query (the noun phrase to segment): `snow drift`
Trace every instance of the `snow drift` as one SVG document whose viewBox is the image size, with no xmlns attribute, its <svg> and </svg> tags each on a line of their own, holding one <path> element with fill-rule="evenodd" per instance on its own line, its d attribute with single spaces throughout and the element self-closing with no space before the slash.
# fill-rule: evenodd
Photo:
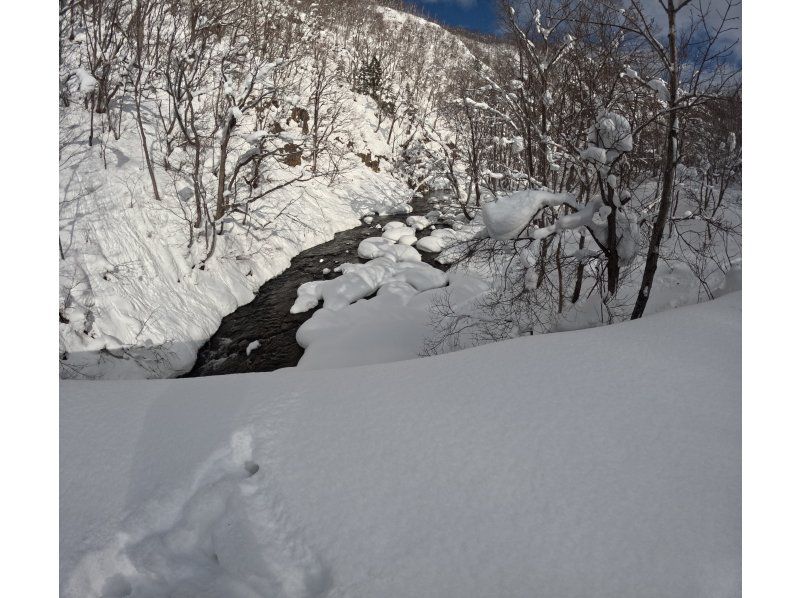
<svg viewBox="0 0 800 598">
<path fill-rule="evenodd" d="M 732 292 L 717 300 L 614 326 L 517 339 L 444 356 L 384 365 L 325 371 L 282 371 L 205 379 L 114 382 L 61 382 L 61 581 L 64 596 L 463 596 L 728 597 L 740 594 L 740 412 L 741 292 Z"/>
</svg>

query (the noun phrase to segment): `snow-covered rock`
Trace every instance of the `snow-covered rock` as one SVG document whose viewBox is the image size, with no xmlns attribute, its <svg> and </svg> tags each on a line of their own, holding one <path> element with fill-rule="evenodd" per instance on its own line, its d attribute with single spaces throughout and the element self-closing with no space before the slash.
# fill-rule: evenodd
<svg viewBox="0 0 800 598">
<path fill-rule="evenodd" d="M 388 225 L 384 227 L 384 231 L 382 235 L 383 238 L 396 242 L 401 238 L 409 235 L 414 236 L 416 231 L 412 228 L 401 224 L 401 225 L 389 228 Z"/>
<path fill-rule="evenodd" d="M 358 300 L 373 294 L 383 285 L 396 281 L 406 282 L 419 291 L 445 285 L 447 280 L 443 273 L 429 265 L 420 262 L 420 256 L 412 247 L 401 245 L 391 245 L 384 256 L 375 258 L 364 264 L 345 263 L 336 268 L 336 272 L 341 272 L 342 276 L 330 280 L 314 281 L 302 284 L 297 290 L 297 298 L 291 309 L 291 313 L 299 313 L 315 308 L 321 299 L 327 309 L 337 311 Z"/>
<path fill-rule="evenodd" d="M 432 223 L 424 216 L 415 216 L 409 216 L 406 220 L 406 225 L 418 231 L 427 228 Z"/>
</svg>

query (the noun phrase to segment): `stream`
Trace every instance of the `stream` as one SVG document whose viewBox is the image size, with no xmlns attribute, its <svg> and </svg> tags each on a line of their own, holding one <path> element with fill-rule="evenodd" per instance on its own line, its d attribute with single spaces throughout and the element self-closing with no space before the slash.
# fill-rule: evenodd
<svg viewBox="0 0 800 598">
<path fill-rule="evenodd" d="M 382 231 L 375 228 L 378 223 L 382 226 L 394 220 L 403 221 L 410 215 L 426 215 L 442 196 L 442 192 L 434 192 L 412 199 L 412 213 L 390 216 L 374 216 L 371 225 L 363 224 L 355 228 L 336 234 L 331 241 L 315 246 L 298 254 L 283 273 L 265 282 L 250 303 L 243 305 L 224 318 L 215 334 L 199 349 L 194 367 L 181 377 L 192 377 L 240 373 L 272 371 L 280 368 L 297 366 L 304 350 L 296 343 L 295 335 L 299 327 L 312 316 L 315 310 L 292 315 L 289 311 L 296 298 L 297 287 L 306 282 L 339 276 L 333 270 L 342 263 L 356 261 L 367 262 L 357 256 L 358 244 L 367 237 L 380 236 Z M 424 262 L 441 269 L 446 267 L 434 262 L 438 254 L 420 251 Z M 246 355 L 246 347 L 257 339 L 260 343 L 259 348 Z M 428 235 L 431 229 L 416 232 L 418 238 Z M 323 277 L 323 268 L 330 268 L 331 273 Z"/>
</svg>

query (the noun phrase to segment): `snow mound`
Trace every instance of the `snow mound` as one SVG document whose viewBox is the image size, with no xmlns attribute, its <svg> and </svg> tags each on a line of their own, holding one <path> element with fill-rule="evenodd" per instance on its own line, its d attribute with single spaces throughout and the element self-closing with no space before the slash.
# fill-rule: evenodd
<svg viewBox="0 0 800 598">
<path fill-rule="evenodd" d="M 412 228 L 417 231 L 422 230 L 431 225 L 431 222 L 424 216 L 419 216 L 413 215 L 408 217 L 406 221 L 406 225 Z"/>
<path fill-rule="evenodd" d="M 437 209 L 428 212 L 425 217 L 431 225 L 437 223 L 441 216 L 441 211 Z"/>
<path fill-rule="evenodd" d="M 396 221 L 389 221 L 383 228 L 386 230 L 390 230 L 390 229 L 403 227 L 405 226 L 402 222 Z"/>
<path fill-rule="evenodd" d="M 385 256 L 390 257 L 399 262 L 421 262 L 421 255 L 416 249 L 406 244 L 396 244 L 386 248 L 384 252 Z"/>
<path fill-rule="evenodd" d="M 421 256 L 418 251 L 411 247 L 406 243 L 398 245 L 391 239 L 380 237 L 370 237 L 361 241 L 358 248 L 358 255 L 363 259 L 374 259 L 380 257 L 390 257 L 396 261 L 421 262 Z"/>
<path fill-rule="evenodd" d="M 389 228 L 388 225 L 384 227 L 384 231 L 382 235 L 383 238 L 396 242 L 402 237 L 415 235 L 415 231 L 413 228 L 400 224 L 402 225 Z"/>
<path fill-rule="evenodd" d="M 394 244 L 391 240 L 380 237 L 368 237 L 360 242 L 357 250 L 358 256 L 364 259 L 372 259 L 383 256 L 388 248 Z"/>
<path fill-rule="evenodd" d="M 431 235 L 418 240 L 416 244 L 417 249 L 423 251 L 431 253 L 441 252 L 446 247 L 446 241 L 442 238 Z"/>
<path fill-rule="evenodd" d="M 437 229 L 433 230 L 430 235 L 419 239 L 416 244 L 417 249 L 427 252 L 434 253 L 441 252 L 460 243 L 466 242 L 485 235 L 486 229 L 481 225 L 476 224 L 467 226 L 461 225 L 458 230 L 445 228 Z"/>
<path fill-rule="evenodd" d="M 417 241 L 416 235 L 406 235 L 398 238 L 398 243 L 404 245 L 413 246 Z"/>
</svg>

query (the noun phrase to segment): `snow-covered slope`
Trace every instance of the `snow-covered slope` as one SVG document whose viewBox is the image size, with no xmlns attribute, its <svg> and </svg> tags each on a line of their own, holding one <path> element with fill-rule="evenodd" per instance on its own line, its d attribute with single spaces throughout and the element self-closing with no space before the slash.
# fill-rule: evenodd
<svg viewBox="0 0 800 598">
<path fill-rule="evenodd" d="M 438 52 L 442 52 L 443 46 L 448 48 L 453 54 L 459 55 L 462 59 L 476 63 L 478 59 L 467 46 L 463 40 L 438 24 L 412 14 L 383 6 L 376 6 L 375 10 L 382 16 L 387 26 L 409 27 L 431 38 L 433 42 L 427 50 L 426 59 L 430 59 Z"/>
<path fill-rule="evenodd" d="M 741 292 L 717 300 L 614 326 L 512 340 L 430 359 L 340 370 L 279 372 L 176 381 L 63 382 L 61 404 L 61 547 L 63 595 L 84 598 L 92 596 L 463 596 L 728 597 L 740 594 L 740 408 Z"/>
<path fill-rule="evenodd" d="M 84 147 L 79 156 L 64 161 L 61 172 L 61 236 L 65 257 L 60 261 L 62 314 L 68 321 L 61 324 L 62 372 L 63 377 L 94 377 L 113 378 L 170 377 L 191 367 L 197 350 L 217 328 L 222 317 L 251 300 L 262 283 L 284 271 L 292 257 L 304 249 L 331 239 L 335 233 L 355 226 L 363 214 L 404 208 L 412 193 L 388 172 L 373 172 L 353 154 L 347 180 L 334 189 L 321 179 L 293 186 L 254 206 L 250 224 L 231 221 L 228 233 L 220 237 L 216 257 L 202 269 L 197 268 L 197 251 L 188 250 L 186 240 L 187 224 L 181 214 L 180 199 L 169 195 L 157 202 L 147 192 L 146 175 L 132 122 L 120 140 L 108 139 L 106 152 L 112 167 L 105 168 L 101 147 Z M 358 111 L 357 133 L 371 126 L 366 110 Z M 82 118 L 76 116 L 75 129 L 81 127 Z"/>
<path fill-rule="evenodd" d="M 315 66 L 310 47 L 300 46 L 279 89 L 268 117 L 247 115 L 237 122 L 231 141 L 229 172 L 252 151 L 253 138 L 277 130 L 275 143 L 291 142 L 301 153 L 300 164 L 274 159 L 265 167 L 272 187 L 299 177 L 303 179 L 200 228 L 194 223 L 191 180 L 181 170 L 190 161 L 183 144 L 166 144 L 163 119 L 175 106 L 157 83 L 143 100 L 143 125 L 161 198 L 155 199 L 127 87 L 122 85 L 113 133 L 107 130 L 107 115 L 92 114 L 85 106 L 86 90 L 98 84 L 85 70 L 86 34 L 65 40 L 61 68 L 63 104 L 60 109 L 60 365 L 63 378 L 113 378 L 170 377 L 190 369 L 197 349 L 213 334 L 223 317 L 251 299 L 262 283 L 283 271 L 298 252 L 330 239 L 334 233 L 358 225 L 361 215 L 402 211 L 411 195 L 404 172 L 394 172 L 405 142 L 426 126 L 426 115 L 434 111 L 428 92 L 441 83 L 442 73 L 429 73 L 434 58 L 447 64 L 476 60 L 457 36 L 426 20 L 383 7 L 363 13 L 362 30 L 383 33 L 382 43 L 402 41 L 402 47 L 389 47 L 384 54 L 386 85 L 394 93 L 406 90 L 397 122 L 384 116 L 374 98 L 355 92 L 343 73 L 348 60 L 356 64 L 363 58 L 352 54 L 353 30 L 340 24 L 325 25 L 330 29 L 303 29 L 304 13 L 292 21 L 309 40 L 314 39 L 328 61 L 324 67 Z M 308 87 L 317 67 L 328 73 L 330 90 L 319 107 L 322 114 L 336 113 L 337 123 L 325 160 L 336 175 L 310 177 L 308 118 L 314 112 Z M 216 190 L 216 151 L 209 150 L 204 185 Z M 411 56 L 419 70 L 412 86 L 397 64 Z M 211 95 L 219 77 L 212 77 L 199 88 Z M 209 228 L 221 230 L 209 251 Z M 285 57 L 276 57 L 268 68 L 276 68 Z M 367 47 L 377 41 L 368 35 Z"/>
<path fill-rule="evenodd" d="M 247 214 L 225 219 L 212 260 L 202 260 L 209 247 L 201 239 L 187 243 L 193 233 L 188 202 L 162 165 L 168 159 L 158 153 L 154 159 L 162 198 L 157 202 L 152 193 L 135 121 L 127 116 L 121 120 L 119 138 L 105 132 L 90 145 L 90 114 L 79 104 L 61 108 L 60 219 L 60 362 L 62 378 L 132 378 L 173 376 L 191 368 L 197 348 L 216 330 L 222 317 L 251 300 L 261 284 L 284 270 L 292 257 L 304 249 L 331 239 L 336 232 L 354 227 L 364 214 L 404 212 L 412 193 L 403 180 L 392 175 L 391 153 L 386 141 L 388 127 L 377 122 L 375 101 L 365 96 L 349 92 L 341 110 L 349 127 L 341 142 L 347 149 L 337 166 L 344 174 L 336 180 L 321 177 L 293 184 L 250 205 Z M 271 173 L 275 185 L 303 175 L 308 168 L 305 154 L 302 166 L 280 166 Z M 385 156 L 378 172 L 363 162 L 362 155 Z M 281 121 L 289 134 L 302 138 L 299 123 Z M 246 150 L 251 124 L 233 139 Z"/>
</svg>

